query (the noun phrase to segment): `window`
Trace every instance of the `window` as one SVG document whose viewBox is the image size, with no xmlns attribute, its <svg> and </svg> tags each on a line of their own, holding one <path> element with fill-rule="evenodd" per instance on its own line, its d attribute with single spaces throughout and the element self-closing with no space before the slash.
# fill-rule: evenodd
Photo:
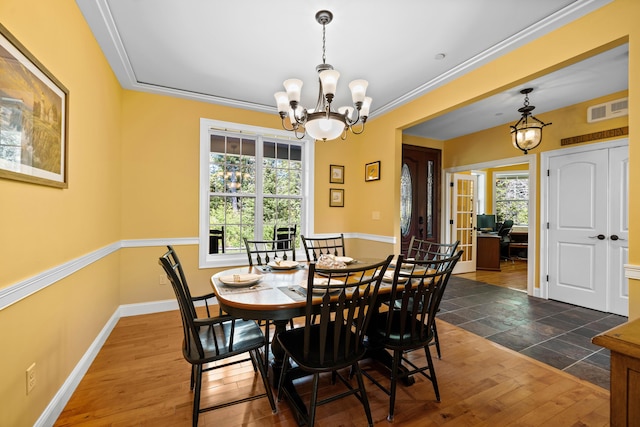
<svg viewBox="0 0 640 427">
<path fill-rule="evenodd" d="M 297 227 L 298 235 L 308 233 L 307 218 L 312 210 L 308 189 L 310 188 L 312 142 L 293 139 L 272 129 L 265 129 L 202 119 L 201 134 L 201 172 L 200 253 L 201 267 L 211 266 L 213 262 L 218 266 L 221 259 L 227 261 L 225 265 L 243 264 L 247 261 L 243 238 L 273 240 L 274 227 Z"/>
<path fill-rule="evenodd" d="M 514 225 L 528 225 L 529 180 L 528 177 L 528 172 L 512 172 L 510 173 L 497 173 L 495 176 L 495 194 L 494 198 L 495 208 L 494 212 L 496 213 L 498 222 L 503 222 L 508 219 L 513 220 Z"/>
<path fill-rule="evenodd" d="M 478 192 L 476 200 L 476 206 L 475 206 L 477 214 L 482 214 L 486 213 L 486 193 L 487 189 L 486 182 L 486 171 L 481 171 L 471 170 L 471 175 L 477 176 L 477 184 Z"/>
</svg>

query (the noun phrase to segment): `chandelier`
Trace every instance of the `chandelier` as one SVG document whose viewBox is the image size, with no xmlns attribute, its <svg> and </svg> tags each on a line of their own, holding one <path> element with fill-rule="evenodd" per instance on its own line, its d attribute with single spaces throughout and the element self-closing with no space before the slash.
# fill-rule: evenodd
<svg viewBox="0 0 640 427">
<path fill-rule="evenodd" d="M 542 128 L 553 123 L 544 123 L 532 115 L 531 113 L 536 107 L 529 104 L 528 94 L 532 92 L 533 88 L 525 88 L 520 91 L 521 94 L 525 95 L 524 106 L 517 110 L 523 115 L 515 125 L 511 126 L 512 144 L 517 148 L 527 154 L 529 150 L 536 148 L 541 143 L 542 137 Z"/>
<path fill-rule="evenodd" d="M 360 79 L 352 81 L 349 85 L 354 106 L 344 106 L 335 111 L 331 107 L 340 73 L 333 69 L 332 65 L 326 63 L 325 48 L 326 39 L 325 35 L 326 25 L 332 21 L 333 15 L 330 11 L 322 10 L 315 14 L 316 21 L 322 25 L 322 63 L 316 67 L 319 77 L 319 89 L 317 102 L 314 109 L 306 109 L 299 104 L 303 82 L 298 79 L 289 79 L 283 82 L 286 92 L 278 92 L 274 95 L 277 103 L 277 109 L 282 121 L 282 125 L 285 130 L 293 131 L 297 139 L 302 139 L 307 134 L 316 140 L 331 140 L 341 137 L 342 140 L 346 139 L 348 130 L 355 134 L 362 134 L 368 116 L 372 98 L 364 96 L 369 82 Z"/>
</svg>

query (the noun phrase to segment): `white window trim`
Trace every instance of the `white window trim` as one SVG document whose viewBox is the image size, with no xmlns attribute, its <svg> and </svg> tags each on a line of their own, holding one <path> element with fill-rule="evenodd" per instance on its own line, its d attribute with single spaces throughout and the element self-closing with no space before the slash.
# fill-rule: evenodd
<svg viewBox="0 0 640 427">
<path fill-rule="evenodd" d="M 476 202 L 476 215 L 482 214 L 486 214 L 486 196 L 487 176 L 487 172 L 484 170 L 472 170 L 470 174 L 477 176 L 478 192 L 478 196 Z"/>
<path fill-rule="evenodd" d="M 222 254 L 209 255 L 208 251 L 209 239 L 209 168 L 210 132 L 211 128 L 229 131 L 252 134 L 260 134 L 266 137 L 274 137 L 293 140 L 291 132 L 230 122 L 200 118 L 200 152 L 199 199 L 199 268 L 204 269 L 209 268 L 248 265 L 246 253 Z M 314 181 L 314 147 L 315 141 L 311 139 L 303 139 L 302 149 L 304 166 L 302 215 L 300 229 L 298 234 L 314 235 L 314 199 L 313 195 Z M 304 252 L 301 250 L 295 255 L 305 257 Z"/>
</svg>

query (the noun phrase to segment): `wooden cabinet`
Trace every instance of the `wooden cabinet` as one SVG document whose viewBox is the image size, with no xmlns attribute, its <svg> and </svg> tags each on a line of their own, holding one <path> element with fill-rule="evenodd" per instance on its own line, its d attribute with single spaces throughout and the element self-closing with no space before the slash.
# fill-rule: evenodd
<svg viewBox="0 0 640 427">
<path fill-rule="evenodd" d="M 611 353 L 610 418 L 610 425 L 614 427 L 621 426 L 640 426 L 640 384 L 640 319 L 624 324 L 601 334 L 592 339 L 593 343 L 609 349 Z"/>
<path fill-rule="evenodd" d="M 477 252 L 476 269 L 481 270 L 487 270 L 500 271 L 500 238 L 498 235 L 490 234 L 478 234 L 477 239 Z"/>
</svg>

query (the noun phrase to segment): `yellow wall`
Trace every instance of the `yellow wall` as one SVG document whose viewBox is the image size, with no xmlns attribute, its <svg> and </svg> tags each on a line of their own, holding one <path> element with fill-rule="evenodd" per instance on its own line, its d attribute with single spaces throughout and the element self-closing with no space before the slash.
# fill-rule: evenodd
<svg viewBox="0 0 640 427">
<path fill-rule="evenodd" d="M 122 100 L 120 87 L 75 3 L 70 1 L 2 0 L 0 4 L 0 18 L 4 26 L 69 90 L 68 189 L 64 190 L 0 179 L 0 229 L 1 289 L 121 240 L 121 104 Z M 0 342 L 2 346 L 0 369 L 0 426 L 32 426 L 121 302 L 119 293 L 120 255 L 116 252 L 61 280 L 55 284 L 0 311 Z M 30 395 L 26 396 L 25 371 L 32 362 L 36 362 L 37 386 Z"/>
<path fill-rule="evenodd" d="M 489 63 L 381 117 L 376 118 L 369 123 L 368 145 L 382 154 L 393 170 L 380 181 L 381 190 L 376 194 L 392 194 L 399 186 L 400 174 L 401 130 L 478 99 L 512 88 L 517 88 L 530 80 L 625 42 L 629 41 L 629 128 L 633 129 L 640 124 L 640 115 L 633 106 L 640 102 L 640 87 L 633 77 L 640 67 L 640 28 L 635 24 L 640 16 L 640 3 L 629 0 L 617 0 L 596 11 Z M 517 150 L 510 147 L 509 134 L 502 128 L 495 128 L 485 132 L 486 141 L 499 145 L 501 149 L 494 151 L 481 144 L 466 145 L 455 140 L 444 143 L 443 168 L 455 167 L 492 161 L 519 155 Z M 542 149 L 560 148 L 559 142 L 561 138 L 617 127 L 614 119 L 594 125 L 585 125 L 573 129 L 556 124 L 546 128 Z M 629 136 L 630 168 L 630 218 L 640 214 L 640 201 L 632 195 L 639 193 L 640 173 L 637 137 L 632 132 Z M 640 317 L 640 289 L 636 280 L 630 279 L 630 319 Z M 386 206 L 383 215 L 394 217 L 394 221 L 388 221 L 385 233 L 391 234 L 398 229 L 399 215 L 395 208 L 399 203 L 399 197 L 396 193 L 393 202 Z M 640 252 L 637 248 L 638 227 L 633 222 L 630 226 L 630 264 L 639 265 Z M 538 116 L 544 121 L 551 121 L 545 113 Z M 514 67 L 513 64 L 527 64 L 527 67 Z M 371 195 L 368 201 L 373 202 L 376 195 Z M 539 151 L 534 151 L 539 163 Z M 536 199 L 536 207 L 541 204 Z"/>
<path fill-rule="evenodd" d="M 277 116 L 173 98 L 121 90 L 74 1 L 4 0 L 0 3 L 1 22 L 70 90 L 69 133 L 69 189 L 63 190 L 0 179 L 2 207 L 0 258 L 4 267 L 0 279 L 0 290 L 125 239 L 197 237 L 197 173 L 199 117 L 280 128 Z M 517 85 L 628 36 L 630 76 L 638 75 L 640 68 L 639 26 L 640 1 L 616 0 L 605 7 L 382 116 L 371 119 L 363 136 L 350 135 L 347 140 L 316 145 L 315 230 L 318 234 L 339 231 L 391 237 L 399 231 L 399 189 L 402 129 L 470 101 Z M 170 288 L 157 285 L 160 270 L 156 263 L 163 247 L 138 247 L 117 250 L 35 294 L 0 311 L 0 339 L 4 350 L 0 367 L 0 425 L 26 426 L 33 425 L 119 305 L 172 298 Z M 495 160 L 487 150 L 455 148 L 456 142 L 443 148 L 443 167 Z M 345 165 L 345 208 L 328 208 L 329 164 Z M 206 289 L 211 271 L 197 270 L 197 247 L 187 245 L 179 248 L 191 282 L 198 289 Z M 637 137 L 630 135 L 631 217 L 638 217 L 640 170 Z M 355 239 L 348 246 L 372 256 L 385 255 L 400 245 Z M 630 112 L 629 125 L 631 129 L 640 127 L 640 89 L 636 80 L 629 79 Z M 25 369 L 35 360 L 38 368 L 38 384 L 31 395 L 25 395 Z M 381 181 L 364 183 L 364 164 L 381 160 Z M 630 224 L 630 263 L 640 264 L 637 226 Z M 640 296 L 636 280 L 631 283 L 631 318 L 640 316 Z M 558 125 L 545 129 L 545 142 L 565 136 Z M 171 187 L 173 198 L 162 197 L 164 185 Z M 381 219 L 373 219 L 372 212 L 379 212 Z M 505 158 L 514 154 L 500 150 Z M 527 67 L 512 67 L 526 62 Z"/>
</svg>

